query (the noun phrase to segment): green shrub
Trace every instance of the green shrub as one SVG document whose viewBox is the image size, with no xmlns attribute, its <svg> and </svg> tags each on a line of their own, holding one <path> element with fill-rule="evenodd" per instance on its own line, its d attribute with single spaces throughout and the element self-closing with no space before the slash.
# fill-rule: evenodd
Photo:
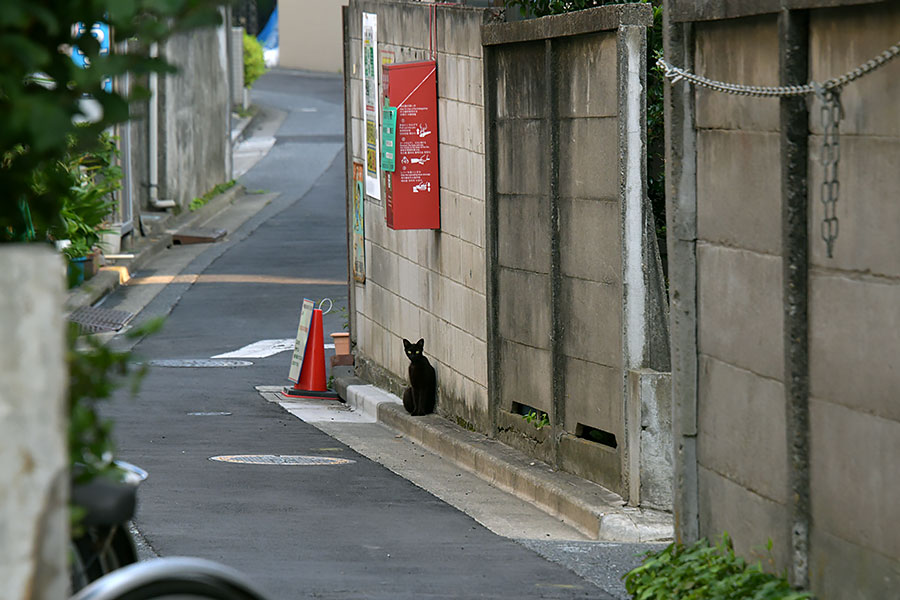
<svg viewBox="0 0 900 600">
<path fill-rule="evenodd" d="M 255 37 L 249 35 L 245 32 L 243 36 L 244 87 L 250 88 L 257 79 L 264 74 L 266 70 L 263 51 L 262 47 Z"/>
<path fill-rule="evenodd" d="M 811 594 L 794 590 L 785 579 L 763 571 L 761 563 L 749 564 L 743 559 L 735 555 L 730 537 L 725 532 L 721 541 L 712 548 L 707 540 L 703 539 L 688 547 L 674 543 L 656 553 L 648 553 L 642 565 L 627 573 L 624 578 L 627 590 L 635 600 L 805 600 L 813 598 Z M 771 552 L 771 540 L 767 549 Z"/>
</svg>

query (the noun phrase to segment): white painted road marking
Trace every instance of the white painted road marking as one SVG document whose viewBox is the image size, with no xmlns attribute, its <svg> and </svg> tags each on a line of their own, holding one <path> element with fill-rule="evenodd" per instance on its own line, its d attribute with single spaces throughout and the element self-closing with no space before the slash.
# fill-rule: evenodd
<svg viewBox="0 0 900 600">
<path fill-rule="evenodd" d="M 246 346 L 234 351 L 214 356 L 210 358 L 265 358 L 294 348 L 295 340 L 291 338 L 277 339 L 262 340 Z M 334 349 L 334 343 L 330 344 L 324 344 L 324 349 Z"/>
</svg>

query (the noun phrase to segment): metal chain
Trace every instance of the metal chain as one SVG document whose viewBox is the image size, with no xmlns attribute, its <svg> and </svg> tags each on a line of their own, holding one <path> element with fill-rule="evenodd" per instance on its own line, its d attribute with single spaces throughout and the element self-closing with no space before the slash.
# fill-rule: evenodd
<svg viewBox="0 0 900 600">
<path fill-rule="evenodd" d="M 829 79 L 820 85 L 813 82 L 800 86 L 751 86 L 718 81 L 707 78 L 674 66 L 661 57 L 657 58 L 657 63 L 665 72 L 665 76 L 674 83 L 684 79 L 696 85 L 716 91 L 738 95 L 766 97 L 781 97 L 803 95 L 816 93 L 816 85 L 829 91 L 840 88 L 880 67 L 900 54 L 900 40 L 880 54 L 839 77 Z"/>
<path fill-rule="evenodd" d="M 843 113 L 840 97 L 841 87 L 875 70 L 900 54 L 900 40 L 879 55 L 839 77 L 829 79 L 821 84 L 813 82 L 800 86 L 750 86 L 713 80 L 676 67 L 659 57 L 656 63 L 665 71 L 665 76 L 675 83 L 683 79 L 695 85 L 712 90 L 736 95 L 766 97 L 785 97 L 815 94 L 821 102 L 820 112 L 823 134 L 820 162 L 823 167 L 823 179 L 819 196 L 825 210 L 821 227 L 821 235 L 826 244 L 828 258 L 833 258 L 833 247 L 839 231 L 839 223 L 836 210 L 840 189 L 838 174 L 838 165 L 840 158 L 839 128 Z"/>
<path fill-rule="evenodd" d="M 821 225 L 821 235 L 826 244 L 828 258 L 833 258 L 833 246 L 839 230 L 839 223 L 836 211 L 836 206 L 839 198 L 840 184 L 838 177 L 838 164 L 840 159 L 839 128 L 843 113 L 839 88 L 828 90 L 817 86 L 816 93 L 821 102 L 820 114 L 823 133 L 820 162 L 823 167 L 823 179 L 820 190 L 820 197 L 824 210 L 824 216 Z"/>
</svg>

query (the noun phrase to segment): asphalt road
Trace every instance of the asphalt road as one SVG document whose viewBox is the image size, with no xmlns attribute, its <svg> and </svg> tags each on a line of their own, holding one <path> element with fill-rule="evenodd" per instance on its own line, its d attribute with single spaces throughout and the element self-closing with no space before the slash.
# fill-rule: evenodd
<svg viewBox="0 0 900 600">
<path fill-rule="evenodd" d="M 162 556 L 195 556 L 216 560 L 244 572 L 274 600 L 308 598 L 612 598 L 597 585 L 615 586 L 622 564 L 633 562 L 634 547 L 582 542 L 532 541 L 525 544 L 495 534 L 468 515 L 261 397 L 254 386 L 288 384 L 289 353 L 284 352 L 235 368 L 151 368 L 136 399 L 123 391 L 103 411 L 114 420 L 119 456 L 150 471 L 150 478 L 142 485 L 136 525 L 152 553 Z M 283 112 L 270 153 L 240 179 L 248 190 L 261 193 L 247 196 L 232 212 L 245 214 L 225 240 L 214 245 L 175 247 L 164 253 L 136 279 L 169 273 L 197 275 L 196 281 L 159 285 L 139 316 L 168 315 L 163 330 L 138 342 L 134 350 L 144 360 L 209 358 L 260 340 L 294 337 L 302 298 L 332 298 L 337 308 L 347 305 L 343 133 L 343 98 L 340 78 L 276 72 L 259 79 L 253 92 L 254 104 Z M 296 466 L 218 462 L 211 457 L 243 454 L 296 455 L 345 459 L 343 464 Z M 150 287 L 135 285 L 118 290 L 103 303 L 106 308 L 125 308 Z M 342 329 L 343 316 L 336 310 L 325 316 L 325 333 Z M 603 569 L 614 562 L 620 570 L 613 575 Z"/>
</svg>

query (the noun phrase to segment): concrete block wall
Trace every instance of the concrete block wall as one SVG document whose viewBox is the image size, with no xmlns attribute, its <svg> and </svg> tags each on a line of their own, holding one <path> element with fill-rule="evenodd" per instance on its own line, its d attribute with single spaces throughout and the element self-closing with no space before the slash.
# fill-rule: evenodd
<svg viewBox="0 0 900 600">
<path fill-rule="evenodd" d="M 497 389 L 499 439 L 551 462 L 555 461 L 554 448 L 519 416 L 519 412 L 534 409 L 552 416 L 554 405 L 553 372 L 551 343 L 553 323 L 552 306 L 551 252 L 552 242 L 550 189 L 550 112 L 544 97 L 549 82 L 545 72 L 545 43 L 541 40 L 500 47 L 495 51 L 496 97 L 493 101 L 496 110 L 494 167 L 496 177 L 493 187 L 497 216 L 497 334 L 499 379 Z"/>
<path fill-rule="evenodd" d="M 368 196 L 365 201 L 366 282 L 353 284 L 353 336 L 360 373 L 399 393 L 406 384 L 408 361 L 403 351 L 402 339 L 425 339 L 425 353 L 437 371 L 439 390 L 438 412 L 451 419 L 486 433 L 490 431 L 487 389 L 487 361 L 485 283 L 485 165 L 483 80 L 480 29 L 486 17 L 486 10 L 462 7 L 431 7 L 427 4 L 365 0 L 349 2 L 345 27 L 347 33 L 345 77 L 350 86 L 347 110 L 352 160 L 363 161 L 365 140 L 362 116 L 361 24 L 363 11 L 377 14 L 378 62 L 388 56 L 394 63 L 429 59 L 429 29 L 434 8 L 438 94 L 441 230 L 395 231 L 386 227 L 383 202 Z"/>
<path fill-rule="evenodd" d="M 179 73 L 159 78 L 159 198 L 174 200 L 182 210 L 186 210 L 190 201 L 231 177 L 231 145 L 230 134 L 231 92 L 229 82 L 229 61 L 227 37 L 231 28 L 222 26 L 217 28 L 207 28 L 175 35 L 160 47 L 160 54 L 179 68 Z"/>
<path fill-rule="evenodd" d="M 697 294 L 699 375 L 698 380 L 698 461 L 701 469 L 700 498 L 728 497 L 728 501 L 701 502 L 701 532 L 712 535 L 728 530 L 739 552 L 750 553 L 772 540 L 779 569 L 786 567 L 790 541 L 787 536 L 787 465 L 783 376 L 781 219 L 779 109 L 777 100 L 735 96 L 696 89 L 697 165 Z M 695 31 L 695 69 L 710 78 L 756 85 L 778 85 L 778 23 L 775 14 L 742 19 L 697 23 Z"/>
<path fill-rule="evenodd" d="M 571 436 L 577 437 L 585 426 L 614 434 L 616 447 L 604 446 L 592 441 L 578 443 L 595 457 L 585 463 L 605 466 L 602 470 L 577 467 L 576 472 L 601 482 L 638 503 L 637 494 L 625 494 L 624 484 L 631 474 L 624 464 L 631 446 L 626 436 L 626 388 L 623 383 L 627 366 L 622 339 L 625 330 L 623 264 L 624 231 L 622 226 L 625 199 L 620 192 L 620 155 L 623 151 L 619 123 L 625 118 L 620 109 L 620 51 L 617 29 L 582 38 L 563 38 L 555 42 L 559 64 L 567 67 L 560 75 L 558 95 L 560 155 L 559 160 L 560 290 L 560 318 L 563 323 L 561 346 L 565 404 L 564 422 L 559 425 Z M 575 440 L 567 440 L 566 447 L 572 446 Z"/>
<path fill-rule="evenodd" d="M 629 386 L 628 371 L 662 367 L 652 359 L 649 340 L 668 337 L 665 319 L 655 321 L 651 315 L 666 313 L 663 281 L 648 265 L 657 263 L 658 255 L 647 234 L 644 95 L 645 27 L 652 22 L 649 6 L 632 5 L 598 8 L 523 22 L 488 24 L 484 30 L 488 132 L 489 334 L 490 387 L 498 439 L 576 475 L 596 481 L 636 504 L 671 507 L 670 419 L 653 417 L 659 406 L 649 376 Z M 547 414 L 550 426 L 538 430 L 522 417 L 533 410 Z M 652 433 L 642 431 L 644 416 Z"/>
<path fill-rule="evenodd" d="M 787 233 L 783 230 L 782 137 L 779 101 L 722 94 L 677 84 L 669 89 L 669 153 L 670 253 L 673 301 L 673 365 L 677 468 L 676 517 L 684 539 L 730 533 L 740 554 L 756 558 L 768 539 L 772 539 L 776 571 L 789 568 L 793 578 L 805 577 L 818 598 L 894 597 L 900 580 L 900 537 L 896 457 L 900 448 L 900 410 L 897 403 L 900 314 L 900 205 L 895 201 L 900 184 L 900 114 L 895 107 L 900 85 L 900 63 L 893 61 L 844 87 L 841 94 L 839 232 L 831 258 L 821 237 L 822 126 L 819 100 L 809 98 L 807 251 L 808 398 L 793 399 L 798 381 L 785 379 L 785 372 L 797 368 L 786 360 L 786 321 L 798 318 L 788 313 L 785 286 Z M 668 1 L 667 57 L 710 79 L 753 85 L 778 85 L 784 30 L 780 32 L 777 8 L 735 2 L 724 14 L 716 7 L 691 0 Z M 900 25 L 900 5 L 894 2 L 786 1 L 783 8 L 809 10 L 797 20 L 808 34 L 809 79 L 820 82 L 844 74 L 895 44 Z M 791 489 L 808 476 L 808 504 Z M 808 546 L 795 532 L 804 517 L 809 524 Z M 797 439 L 798 422 L 809 437 L 808 451 Z"/>
<path fill-rule="evenodd" d="M 834 598 L 895 596 L 900 585 L 900 484 L 897 458 L 900 454 L 900 267 L 900 204 L 897 200 L 900 187 L 900 114 L 896 100 L 900 91 L 900 63 L 896 60 L 845 87 L 841 96 L 845 115 L 840 126 L 840 197 L 837 210 L 840 228 L 831 259 L 819 234 L 823 211 L 820 199 L 822 126 L 816 104 L 810 111 L 809 163 L 811 268 L 809 281 L 811 486 L 812 529 L 810 571 L 814 589 Z M 845 73 L 896 43 L 900 29 L 900 6 L 895 1 L 871 5 L 818 10 L 810 15 L 810 76 L 817 81 Z"/>
</svg>

